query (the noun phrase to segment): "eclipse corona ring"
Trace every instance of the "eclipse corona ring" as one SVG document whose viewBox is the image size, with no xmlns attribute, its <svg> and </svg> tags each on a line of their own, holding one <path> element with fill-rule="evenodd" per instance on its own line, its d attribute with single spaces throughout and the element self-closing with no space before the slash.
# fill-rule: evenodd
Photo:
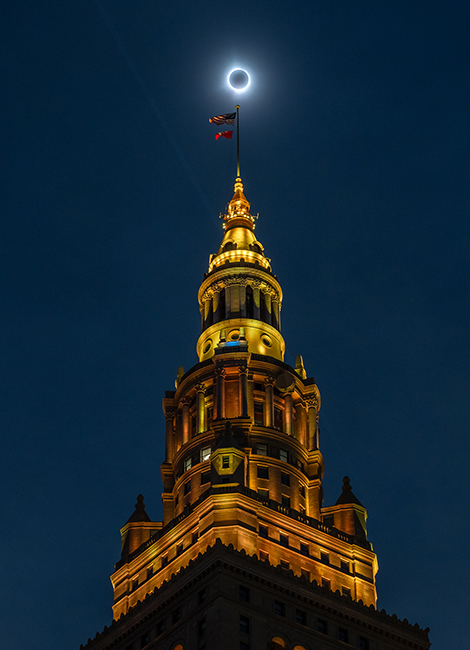
<svg viewBox="0 0 470 650">
<path fill-rule="evenodd" d="M 248 87 L 250 83 L 250 78 L 248 74 L 245 70 L 239 68 L 231 71 L 228 76 L 228 82 L 231 88 L 237 92 L 241 92 L 245 91 Z"/>
</svg>

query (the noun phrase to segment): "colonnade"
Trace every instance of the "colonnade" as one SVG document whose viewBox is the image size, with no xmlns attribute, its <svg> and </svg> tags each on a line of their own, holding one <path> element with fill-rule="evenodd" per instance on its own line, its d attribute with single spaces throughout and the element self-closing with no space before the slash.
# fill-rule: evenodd
<svg viewBox="0 0 470 650">
<path fill-rule="evenodd" d="M 302 401 L 294 406 L 292 389 L 283 393 L 282 422 L 282 430 L 286 435 L 295 437 L 302 444 L 310 450 L 319 450 L 318 405 L 317 396 L 311 394 L 304 397 Z M 175 407 L 165 409 L 166 427 L 166 459 L 171 461 L 179 447 L 187 443 L 192 436 L 191 405 L 193 400 L 187 396 L 181 399 L 179 412 Z M 213 420 L 226 419 L 226 369 L 221 365 L 215 367 L 214 395 L 213 406 Z M 244 361 L 238 365 L 238 417 L 245 418 L 249 417 L 248 367 Z M 195 417 L 195 435 L 205 432 L 208 427 L 208 420 L 206 402 L 206 387 L 201 383 L 196 386 Z M 268 428 L 275 428 L 275 404 L 274 387 L 275 381 L 273 377 L 266 377 L 264 384 L 264 426 Z"/>
<path fill-rule="evenodd" d="M 202 331 L 215 323 L 232 318 L 251 318 L 262 321 L 280 330 L 280 297 L 275 289 L 259 280 L 242 277 L 235 277 L 222 279 L 213 285 L 202 295 L 201 314 L 201 327 Z"/>
</svg>

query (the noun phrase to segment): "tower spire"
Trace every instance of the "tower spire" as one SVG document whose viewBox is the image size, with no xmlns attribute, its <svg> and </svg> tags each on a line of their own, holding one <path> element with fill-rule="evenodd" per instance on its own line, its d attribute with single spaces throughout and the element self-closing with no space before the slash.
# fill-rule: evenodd
<svg viewBox="0 0 470 650">
<path fill-rule="evenodd" d="M 236 106 L 237 116 L 236 122 L 237 124 L 237 178 L 241 177 L 240 176 L 240 166 L 239 145 L 239 112 L 240 106 L 238 105 Z"/>
</svg>

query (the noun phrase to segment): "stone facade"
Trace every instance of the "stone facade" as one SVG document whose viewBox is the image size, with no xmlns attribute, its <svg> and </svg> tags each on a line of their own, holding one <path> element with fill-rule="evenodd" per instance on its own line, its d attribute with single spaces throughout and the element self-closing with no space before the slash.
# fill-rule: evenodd
<svg viewBox="0 0 470 650">
<path fill-rule="evenodd" d="M 324 507 L 322 481 L 325 466 L 320 449 L 319 413 L 322 401 L 314 378 L 308 376 L 300 356 L 293 368 L 284 362 L 285 345 L 281 332 L 282 289 L 254 232 L 254 221 L 240 178 L 236 179 L 234 196 L 224 217 L 225 234 L 218 253 L 212 255 L 199 292 L 202 331 L 196 346 L 200 361 L 187 372 L 180 368 L 174 390 L 167 391 L 163 400 L 166 443 L 161 472 L 163 483 L 163 522 L 151 522 L 140 494 L 134 512 L 122 529 L 121 557 L 111 578 L 114 590 L 113 624 L 85 646 L 90 649 L 233 650 L 275 649 L 304 650 L 353 647 L 369 650 L 390 650 L 397 648 L 429 649 L 427 632 L 375 610 L 377 559 L 367 535 L 367 514 L 345 476 L 342 492 L 335 504 Z"/>
</svg>

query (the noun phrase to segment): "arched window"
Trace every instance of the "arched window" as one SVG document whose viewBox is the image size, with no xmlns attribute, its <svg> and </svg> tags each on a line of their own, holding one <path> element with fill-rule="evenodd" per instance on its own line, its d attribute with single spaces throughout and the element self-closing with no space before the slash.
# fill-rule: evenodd
<svg viewBox="0 0 470 650">
<path fill-rule="evenodd" d="M 294 648 L 294 650 L 305 650 L 305 648 L 303 646 L 297 645 Z"/>
<path fill-rule="evenodd" d="M 237 244 L 231 241 L 229 241 L 224 245 L 223 249 L 223 253 L 224 252 L 231 250 L 235 250 L 237 248 Z"/>
<path fill-rule="evenodd" d="M 271 642 L 271 650 L 281 650 L 286 648 L 287 647 L 285 641 L 280 637 L 274 637 Z"/>
</svg>

